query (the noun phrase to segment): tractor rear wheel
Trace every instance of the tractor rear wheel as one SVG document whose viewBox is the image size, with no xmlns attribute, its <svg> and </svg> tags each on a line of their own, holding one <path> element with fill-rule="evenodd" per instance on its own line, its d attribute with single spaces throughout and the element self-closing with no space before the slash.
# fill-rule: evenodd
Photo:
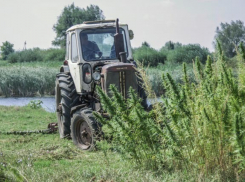
<svg viewBox="0 0 245 182">
<path fill-rule="evenodd" d="M 90 151 L 94 149 L 96 141 L 100 139 L 101 137 L 102 132 L 101 131 L 101 127 L 100 123 L 98 123 L 92 113 L 92 110 L 90 109 L 81 109 L 79 110 L 73 114 L 73 116 L 71 120 L 71 135 L 73 142 L 79 149 L 84 150 Z"/>
<path fill-rule="evenodd" d="M 58 126 L 60 135 L 60 138 L 65 138 L 70 136 L 70 130 L 71 118 L 70 111 L 71 113 L 71 108 L 76 105 L 79 99 L 78 95 L 76 92 L 75 86 L 71 76 L 68 74 L 62 73 L 58 73 L 57 76 L 55 84 L 55 94 L 56 106 L 58 122 Z"/>
</svg>

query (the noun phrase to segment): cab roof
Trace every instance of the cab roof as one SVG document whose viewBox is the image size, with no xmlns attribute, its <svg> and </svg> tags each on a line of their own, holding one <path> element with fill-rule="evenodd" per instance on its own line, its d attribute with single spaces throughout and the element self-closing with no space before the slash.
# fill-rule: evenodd
<svg viewBox="0 0 245 182">
<path fill-rule="evenodd" d="M 66 32 L 67 32 L 77 29 L 83 29 L 92 28 L 107 27 L 107 26 L 110 27 L 116 27 L 116 21 L 114 20 L 101 20 L 97 21 L 86 21 L 81 24 L 75 25 L 71 27 L 69 29 L 68 28 Z M 121 24 L 119 23 L 120 28 L 122 26 L 127 26 L 127 24 Z"/>
</svg>

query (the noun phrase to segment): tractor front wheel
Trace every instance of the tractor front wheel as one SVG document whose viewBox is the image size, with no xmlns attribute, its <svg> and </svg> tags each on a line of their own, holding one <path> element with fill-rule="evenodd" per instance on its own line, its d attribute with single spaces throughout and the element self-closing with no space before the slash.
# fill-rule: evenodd
<svg viewBox="0 0 245 182">
<path fill-rule="evenodd" d="M 73 142 L 79 149 L 84 150 L 90 151 L 94 149 L 96 141 L 100 139 L 101 135 L 101 126 L 96 120 L 92 113 L 92 110 L 90 109 L 81 109 L 74 113 L 72 118 L 71 121 L 71 135 Z"/>
</svg>

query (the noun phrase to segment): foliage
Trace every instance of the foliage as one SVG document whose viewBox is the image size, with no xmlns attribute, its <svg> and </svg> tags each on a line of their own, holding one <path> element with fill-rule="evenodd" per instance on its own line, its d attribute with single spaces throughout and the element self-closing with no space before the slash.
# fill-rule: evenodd
<svg viewBox="0 0 245 182">
<path fill-rule="evenodd" d="M 142 44 L 142 46 L 150 47 L 150 44 L 148 42 L 144 41 Z"/>
<path fill-rule="evenodd" d="M 245 42 L 245 27 L 243 22 L 239 20 L 235 21 L 231 21 L 231 23 L 222 23 L 221 22 L 220 27 L 217 27 L 216 32 L 215 39 L 219 41 L 224 52 L 225 56 L 229 57 L 230 58 L 235 56 L 236 55 L 236 51 L 235 47 L 239 45 L 240 42 Z M 216 40 L 215 43 L 213 44 L 216 44 Z"/>
<path fill-rule="evenodd" d="M 65 59 L 65 50 L 63 49 L 57 49 L 51 48 L 46 50 L 40 51 L 42 52 L 43 60 L 46 61 L 64 61 Z"/>
<path fill-rule="evenodd" d="M 207 56 L 209 53 L 208 49 L 207 48 L 203 48 L 198 44 L 190 44 L 186 45 L 180 45 L 176 46 L 173 50 L 168 51 L 167 57 L 167 61 L 175 63 L 184 63 L 182 62 L 188 63 L 192 63 L 195 58 L 195 57 L 199 57 L 201 62 L 204 63 L 205 63 Z M 164 51 L 164 49 L 161 49 L 161 51 Z"/>
<path fill-rule="evenodd" d="M 146 72 L 147 79 L 149 80 L 152 89 L 158 97 L 164 94 L 165 89 L 164 88 L 162 81 L 162 75 L 165 71 L 166 72 L 170 73 L 177 84 L 179 84 L 183 83 L 182 74 L 182 64 L 180 63 L 175 63 L 167 62 L 164 64 L 160 64 L 156 67 L 152 67 L 144 68 L 144 69 Z M 193 67 L 193 65 L 189 63 L 189 64 L 186 65 L 187 69 L 187 72 L 190 82 L 194 83 L 195 81 L 194 76 L 195 78 L 194 73 L 192 69 Z"/>
<path fill-rule="evenodd" d="M 155 67 L 162 64 L 167 64 L 165 63 L 170 62 L 173 64 L 177 64 L 185 62 L 186 63 L 192 63 L 194 58 L 198 56 L 202 63 L 205 63 L 207 57 L 210 53 L 208 49 L 200 46 L 199 44 L 194 44 L 182 45 L 180 42 L 174 43 L 171 41 L 169 41 L 159 51 L 152 48 L 150 46 L 147 42 L 142 43 L 142 46 L 133 50 L 134 55 L 134 59 L 137 60 L 145 66 Z"/>
<path fill-rule="evenodd" d="M 39 109 L 43 106 L 40 105 L 44 103 L 40 100 L 33 100 L 29 102 L 28 105 L 30 108 L 35 109 Z"/>
<path fill-rule="evenodd" d="M 84 23 L 82 22 L 87 21 L 102 20 L 105 18 L 103 14 L 103 11 L 96 5 L 91 5 L 86 7 L 86 9 L 75 6 L 73 2 L 71 5 L 67 6 L 63 9 L 63 11 L 59 17 L 58 18 L 57 22 L 53 27 L 54 32 L 55 30 L 56 36 L 56 37 L 54 41 L 52 41 L 52 44 L 64 48 L 66 44 L 66 30 L 72 26 L 74 25 Z"/>
<path fill-rule="evenodd" d="M 140 62 L 145 66 L 156 66 L 160 63 L 164 63 L 166 59 L 166 54 L 162 53 L 164 52 L 159 52 L 153 48 L 149 47 L 145 45 L 142 45 L 141 47 L 134 49 L 134 59 Z"/>
<path fill-rule="evenodd" d="M 40 51 L 40 49 L 39 48 L 35 48 L 33 49 L 29 49 L 21 51 L 15 52 L 9 55 L 8 58 L 8 59 L 10 63 L 23 62 L 29 62 L 38 61 L 42 61 L 42 57 Z"/>
<path fill-rule="evenodd" d="M 8 55 L 14 52 L 13 45 L 14 47 L 14 45 L 7 41 L 2 43 L 4 44 L 0 47 L 2 59 L 5 60 L 7 59 Z"/>
<path fill-rule="evenodd" d="M 113 147 L 126 157 L 135 159 L 138 163 L 142 164 L 144 162 L 141 160 L 147 160 L 149 165 L 154 164 L 149 161 L 154 161 L 159 157 L 161 142 L 159 142 L 159 137 L 158 133 L 161 133 L 160 127 L 156 124 L 151 116 L 145 111 L 143 109 L 140 103 L 140 99 L 138 98 L 136 93 L 130 87 L 129 92 L 129 99 L 125 102 L 123 98 L 119 93 L 115 86 L 111 85 L 110 88 L 113 94 L 113 98 L 109 98 L 99 87 L 98 92 L 101 98 L 102 103 L 105 110 L 107 111 L 111 118 L 110 120 L 106 120 L 99 116 L 98 114 L 94 113 L 101 123 L 108 127 L 108 131 L 107 135 L 112 136 L 114 142 Z"/>
<path fill-rule="evenodd" d="M 168 50 L 173 50 L 175 47 L 174 43 L 171 41 L 169 41 L 165 43 L 165 48 Z"/>
<path fill-rule="evenodd" d="M 8 60 L 10 63 L 23 62 L 32 62 L 49 61 L 64 61 L 65 57 L 65 50 L 63 49 L 55 49 L 53 48 L 45 50 L 46 49 L 42 50 L 38 48 L 32 48 L 34 49 L 29 49 L 22 51 L 18 51 L 13 53 L 8 56 Z"/>
<path fill-rule="evenodd" d="M 44 67 L 31 68 L 29 67 L 17 67 L 13 66 L 13 67 L 7 69 L 3 67 L 1 68 L 0 69 L 0 94 L 6 96 L 30 96 L 39 95 L 50 94 L 50 95 L 54 94 L 54 88 L 55 76 L 57 72 L 57 70 L 53 68 L 48 69 Z"/>
<path fill-rule="evenodd" d="M 245 62 L 244 58 L 245 52 L 241 44 L 242 51 L 239 62 L 240 68 L 238 72 L 238 80 L 233 75 L 232 70 L 227 68 L 221 47 L 219 44 L 219 59 L 215 62 L 208 56 L 205 67 L 202 66 L 200 60 L 196 57 L 194 70 L 195 76 L 195 82 L 191 83 L 185 63 L 183 65 L 183 84 L 176 84 L 171 75 L 167 73 L 163 74 L 163 84 L 166 91 L 163 104 L 157 102 L 153 107 L 153 109 L 148 115 L 143 109 L 140 104 L 140 100 L 134 92 L 130 90 L 130 98 L 125 103 L 122 97 L 112 85 L 111 89 L 113 93 L 113 97 L 109 98 L 98 88 L 98 92 L 103 105 L 103 109 L 109 113 L 110 121 L 105 120 L 99 115 L 95 113 L 96 117 L 105 125 L 103 127 L 108 128 L 106 134 L 114 138 L 110 142 L 114 149 L 119 151 L 124 157 L 132 159 L 136 164 L 153 169 L 158 169 L 172 171 L 180 170 L 190 172 L 197 171 L 198 180 L 204 179 L 208 176 L 213 175 L 218 175 L 219 181 L 244 180 L 245 164 L 245 124 L 244 120 L 245 114 L 245 93 L 244 89 L 245 79 Z"/>
</svg>

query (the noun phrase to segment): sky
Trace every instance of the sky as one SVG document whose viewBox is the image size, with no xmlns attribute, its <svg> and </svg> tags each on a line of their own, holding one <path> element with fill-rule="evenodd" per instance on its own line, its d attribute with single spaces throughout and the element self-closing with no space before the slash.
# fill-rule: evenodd
<svg viewBox="0 0 245 182">
<path fill-rule="evenodd" d="M 207 47 L 210 51 L 214 50 L 213 44 L 216 28 L 222 23 L 240 20 L 245 22 L 245 0 L 119 0 L 31 0 L 0 0 L 0 46 L 3 42 L 8 41 L 14 44 L 14 50 L 22 50 L 26 40 L 26 47 L 31 48 L 38 47 L 43 49 L 47 49 L 53 47 L 51 42 L 57 36 L 53 30 L 53 25 L 57 22 L 58 18 L 65 6 L 67 6 L 73 3 L 80 8 L 85 8 L 91 4 L 98 5 L 107 19 L 114 19 L 119 18 L 119 22 L 128 24 L 129 28 L 133 30 L 134 34 L 134 38 L 131 42 L 132 47 L 137 47 L 141 46 L 142 42 L 147 41 L 154 49 L 160 49 L 167 41 L 179 42 L 183 44 L 199 44 L 203 47 Z"/>
</svg>

